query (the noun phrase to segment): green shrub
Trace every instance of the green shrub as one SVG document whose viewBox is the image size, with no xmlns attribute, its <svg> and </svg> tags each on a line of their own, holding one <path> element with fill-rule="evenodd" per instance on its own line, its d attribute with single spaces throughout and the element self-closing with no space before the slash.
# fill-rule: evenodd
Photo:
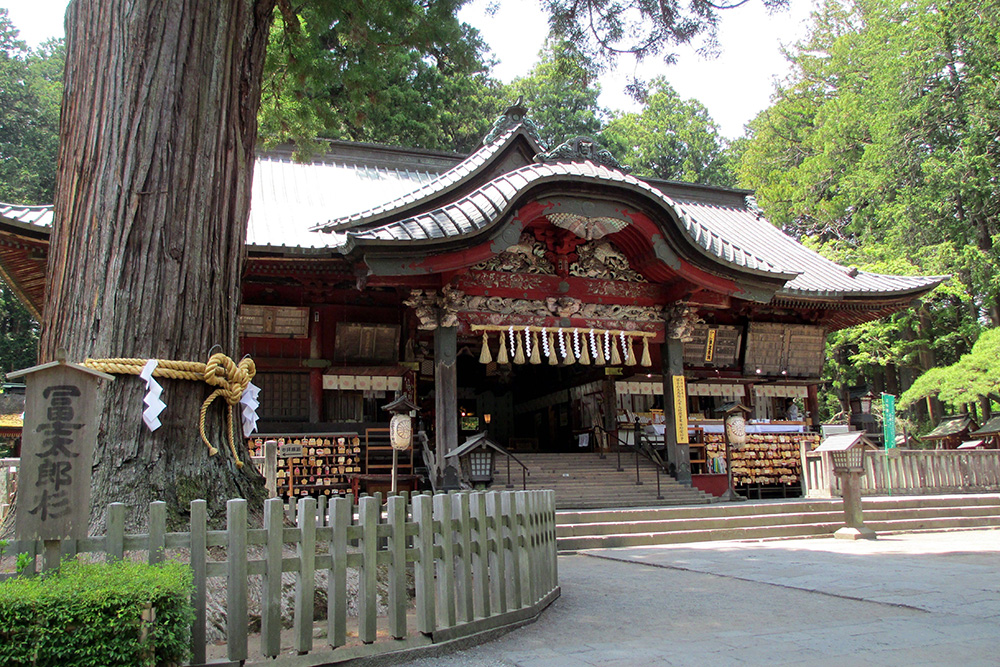
<svg viewBox="0 0 1000 667">
<path fill-rule="evenodd" d="M 170 563 L 154 566 L 131 562 L 108 564 L 84 564 L 68 560 L 57 574 L 15 579 L 0 583 L 0 666 L 91 666 L 98 667 L 178 664 L 188 658 L 194 612 L 191 603 L 192 579 L 190 569 L 182 564 Z M 152 606 L 153 621 L 143 621 L 142 614 Z"/>
</svg>

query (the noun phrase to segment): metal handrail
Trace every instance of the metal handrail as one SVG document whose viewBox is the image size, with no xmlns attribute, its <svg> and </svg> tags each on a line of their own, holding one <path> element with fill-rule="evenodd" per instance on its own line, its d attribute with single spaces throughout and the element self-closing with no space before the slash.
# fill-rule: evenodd
<svg viewBox="0 0 1000 667">
<path fill-rule="evenodd" d="M 642 431 L 637 421 L 635 425 L 635 443 L 631 445 L 623 440 L 616 432 L 613 434 L 602 426 L 596 424 L 595 428 L 605 433 L 608 438 L 609 445 L 614 440 L 617 457 L 617 472 L 623 472 L 620 453 L 622 445 L 633 448 L 635 453 L 636 485 L 644 485 L 640 478 L 639 457 L 640 453 L 654 465 L 656 471 L 657 485 L 657 499 L 662 500 L 660 472 L 669 474 L 666 466 L 659 454 L 642 436 Z"/>
</svg>

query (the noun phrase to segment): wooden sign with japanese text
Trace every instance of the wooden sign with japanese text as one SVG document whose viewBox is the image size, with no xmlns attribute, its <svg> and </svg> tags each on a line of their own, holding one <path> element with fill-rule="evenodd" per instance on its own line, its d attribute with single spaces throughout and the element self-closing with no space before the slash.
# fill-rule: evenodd
<svg viewBox="0 0 1000 667">
<path fill-rule="evenodd" d="M 22 371 L 27 384 L 15 532 L 20 540 L 82 539 L 87 537 L 89 518 L 93 455 L 97 434 L 96 396 L 99 374 L 76 365 L 57 362 Z"/>
<path fill-rule="evenodd" d="M 676 434 L 676 439 L 678 444 L 684 444 L 689 443 L 688 428 L 687 398 L 685 377 L 681 375 L 672 376 L 675 430 Z"/>
</svg>

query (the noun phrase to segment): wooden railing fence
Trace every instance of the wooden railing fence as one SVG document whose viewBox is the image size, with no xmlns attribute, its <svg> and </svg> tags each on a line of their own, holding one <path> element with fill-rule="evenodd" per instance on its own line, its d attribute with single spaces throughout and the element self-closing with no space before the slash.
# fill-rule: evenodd
<svg viewBox="0 0 1000 667">
<path fill-rule="evenodd" d="M 125 534 L 125 505 L 109 505 L 106 535 L 60 543 L 63 558 L 81 553 L 102 554 L 109 560 L 140 557 L 154 564 L 182 553 L 194 572 L 196 620 L 192 629 L 192 665 L 268 662 L 283 654 L 303 656 L 293 660 L 295 665 L 319 664 L 445 641 L 533 619 L 559 595 L 556 560 L 555 500 L 553 491 L 502 491 L 389 497 L 385 506 L 378 497 L 362 497 L 356 506 L 351 498 L 303 498 L 298 500 L 295 527 L 286 526 L 283 500 L 266 500 L 262 528 L 248 528 L 247 503 L 241 499 L 228 501 L 226 530 L 207 529 L 207 505 L 202 499 L 190 503 L 190 531 L 166 532 L 166 503 L 151 502 L 148 534 Z M 226 616 L 225 660 L 209 655 L 206 628 L 209 584 L 212 579 L 224 580 Z M 282 573 L 294 573 L 292 638 L 282 637 Z M 260 634 L 249 641 L 249 577 L 260 577 Z M 19 552 L 31 556 L 26 574 L 35 573 L 43 543 L 12 542 L 5 556 L 7 566 Z M 316 572 L 325 572 L 327 607 L 325 625 L 314 627 Z M 356 622 L 348 623 L 348 569 L 357 569 Z M 381 617 L 377 611 L 379 587 L 388 613 Z M 412 577 L 414 599 L 408 598 L 408 576 Z M 0 580 L 14 575 L 0 572 Z"/>
<path fill-rule="evenodd" d="M 0 458 L 0 522 L 4 519 L 11 507 L 14 491 L 16 487 L 17 472 L 20 465 L 20 458 Z"/>
<path fill-rule="evenodd" d="M 913 450 L 891 449 L 886 452 L 867 452 L 865 459 L 865 472 L 861 479 L 861 491 L 863 495 L 968 493 L 977 492 L 1000 492 L 1000 450 L 957 451 L 953 450 Z M 829 452 L 803 452 L 803 484 L 806 497 L 820 498 L 839 497 L 841 493 L 840 480 L 834 473 L 832 458 Z"/>
</svg>

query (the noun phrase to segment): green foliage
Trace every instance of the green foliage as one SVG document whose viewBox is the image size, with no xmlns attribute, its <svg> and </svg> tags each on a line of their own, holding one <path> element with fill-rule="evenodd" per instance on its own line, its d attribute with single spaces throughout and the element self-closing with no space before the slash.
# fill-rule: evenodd
<svg viewBox="0 0 1000 667">
<path fill-rule="evenodd" d="M 670 50 L 671 46 L 696 42 L 702 52 L 716 51 L 716 29 L 719 19 L 719 11 L 744 4 L 746 0 L 721 1 L 709 0 L 557 0 L 543 0 L 542 4 L 549 12 L 552 32 L 576 44 L 590 57 L 612 63 L 621 55 L 627 54 L 639 59 L 660 55 L 668 63 L 675 62 L 675 56 Z M 764 4 L 773 9 L 787 6 L 787 0 L 763 0 Z"/>
<path fill-rule="evenodd" d="M 190 602 L 192 583 L 190 569 L 182 564 L 172 563 L 156 566 L 127 562 L 111 564 L 85 564 L 69 561 L 56 574 L 9 580 L 0 584 L 0 665 L 81 666 L 98 667 L 177 664 L 187 659 L 194 612 Z M 150 604 L 155 612 L 153 620 L 144 624 L 141 614 Z"/>
<path fill-rule="evenodd" d="M 830 376 L 835 385 L 861 384 L 881 374 L 911 369 L 916 375 L 936 365 L 952 364 L 969 351 L 984 327 L 1000 325 L 1000 252 L 994 242 L 1000 232 L 1000 157 L 995 138 L 1000 135 L 1000 62 L 996 57 L 1000 23 L 995 7 L 980 0 L 826 0 L 814 14 L 811 35 L 786 53 L 792 71 L 778 87 L 771 106 L 749 124 L 749 135 L 739 148 L 739 184 L 753 189 L 770 219 L 798 238 L 810 237 L 818 248 L 841 263 L 877 272 L 949 275 L 953 278 L 922 301 L 920 308 L 832 336 Z"/>
<path fill-rule="evenodd" d="M 50 40 L 34 51 L 18 38 L 18 32 L 7 16 L 7 10 L 0 7 L 0 201 L 33 204 L 52 203 L 55 181 L 63 64 L 65 54 L 62 40 Z"/>
<path fill-rule="evenodd" d="M 598 99 L 601 91 L 598 79 L 600 72 L 591 61 L 570 42 L 550 38 L 539 54 L 539 60 L 526 76 L 517 78 L 505 88 L 506 98 L 512 100 L 522 95 L 529 109 L 530 118 L 538 127 L 542 142 L 550 148 L 579 135 L 598 137 L 606 112 L 599 106 Z"/>
<path fill-rule="evenodd" d="M 320 0 L 300 5 L 295 12 L 277 13 L 270 35 L 258 132 L 265 146 L 291 140 L 306 154 L 319 148 L 316 137 L 460 151 L 474 150 L 502 103 L 499 85 L 489 77 L 485 46 L 475 29 L 458 21 L 455 14 L 465 0 L 348 0 Z"/>
<path fill-rule="evenodd" d="M 1000 329 L 992 329 L 982 334 L 969 353 L 964 355 L 955 363 L 948 366 L 932 368 L 920 376 L 900 398 L 899 404 L 902 408 L 929 396 L 934 396 L 954 409 L 977 400 L 981 397 L 997 398 L 1000 393 Z"/>
<path fill-rule="evenodd" d="M 4 283 L 0 280 L 0 378 L 12 371 L 30 367 L 36 363 L 39 328 L 38 323 L 32 319 L 30 314 L 20 301 Z"/>
<path fill-rule="evenodd" d="M 733 186 L 734 179 L 728 167 L 725 151 L 725 142 L 706 108 L 695 100 L 683 100 L 662 76 L 652 82 L 652 91 L 646 95 L 643 109 L 638 113 L 620 113 L 615 115 L 605 128 L 602 137 L 607 147 L 624 162 L 628 163 L 636 175 L 723 186 Z"/>
</svg>

